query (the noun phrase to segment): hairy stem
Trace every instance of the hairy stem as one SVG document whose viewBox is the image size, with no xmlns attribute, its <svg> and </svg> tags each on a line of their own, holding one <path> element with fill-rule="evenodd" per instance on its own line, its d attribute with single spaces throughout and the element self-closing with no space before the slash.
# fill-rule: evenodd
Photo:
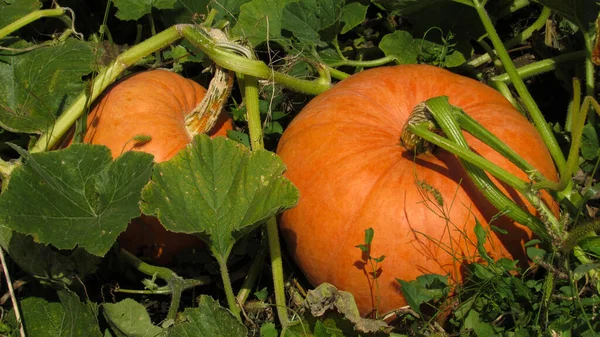
<svg viewBox="0 0 600 337">
<path fill-rule="evenodd" d="M 184 24 L 175 26 L 183 37 L 200 49 L 218 65 L 224 68 L 243 74 L 273 81 L 285 87 L 298 92 L 315 95 L 325 91 L 331 87 L 331 84 L 323 84 L 320 80 L 312 81 L 304 80 L 276 71 L 268 67 L 264 62 L 256 60 L 252 60 L 232 52 L 218 45 L 201 26 L 196 26 Z"/>
<path fill-rule="evenodd" d="M 35 21 L 45 17 L 55 17 L 64 15 L 67 11 L 71 10 L 67 7 L 61 7 L 53 9 L 39 10 L 32 12 L 0 29 L 0 38 L 3 38 L 25 26 Z"/>
<path fill-rule="evenodd" d="M 227 265 L 227 257 L 218 254 L 212 253 L 217 259 L 220 268 L 220 272 L 223 283 L 223 285 L 227 300 L 229 308 L 233 315 L 241 322 L 240 309 L 236 302 L 236 298 L 234 294 L 229 273 Z"/>
<path fill-rule="evenodd" d="M 586 51 L 578 51 L 566 54 L 565 54 L 535 62 L 517 69 L 517 73 L 522 80 L 555 70 L 559 64 L 584 60 L 586 56 Z M 511 83 L 511 79 L 508 73 L 504 73 L 500 75 L 494 76 L 491 80 L 495 82 Z"/>
<path fill-rule="evenodd" d="M 333 67 L 347 66 L 358 67 L 376 67 L 384 65 L 397 60 L 397 58 L 393 56 L 386 56 L 379 59 L 373 60 L 351 60 L 347 59 L 334 62 L 328 64 L 328 66 Z"/>
</svg>

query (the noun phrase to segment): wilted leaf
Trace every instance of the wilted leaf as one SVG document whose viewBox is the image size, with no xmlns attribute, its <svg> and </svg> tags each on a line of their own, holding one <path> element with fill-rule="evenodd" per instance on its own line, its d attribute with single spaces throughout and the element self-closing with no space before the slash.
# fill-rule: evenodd
<svg viewBox="0 0 600 337">
<path fill-rule="evenodd" d="M 313 290 L 308 291 L 304 304 L 310 311 L 313 317 L 320 317 L 330 310 L 337 311 L 354 324 L 354 328 L 358 331 L 366 333 L 387 332 L 392 328 L 382 321 L 363 318 L 360 315 L 359 311 L 352 294 L 348 292 L 339 290 L 334 286 L 328 283 L 323 283 Z"/>
<path fill-rule="evenodd" d="M 40 9 L 43 5 L 37 0 L 20 0 L 16 1 L 0 1 L 0 13 L 3 13 L 0 16 L 0 29 L 28 14 L 35 11 Z"/>
<path fill-rule="evenodd" d="M 295 205 L 298 198 L 298 192 L 291 182 L 282 176 L 285 166 L 274 153 L 264 150 L 252 151 L 240 144 L 223 137 L 212 139 L 205 135 L 197 135 L 189 147 L 180 152 L 170 161 L 157 164 L 150 183 L 143 190 L 142 211 L 147 214 L 157 215 L 162 224 L 170 231 L 201 235 L 210 244 L 212 252 L 225 258 L 229 253 L 235 241 L 253 229 L 257 223 Z"/>
<path fill-rule="evenodd" d="M 124 231 L 129 221 L 140 214 L 138 205 L 141 189 L 147 183 L 153 166 L 152 155 L 140 152 L 127 152 L 113 162 L 110 151 L 106 146 L 83 144 L 75 144 L 66 149 L 44 153 L 30 154 L 21 149 L 17 149 L 26 161 L 12 172 L 9 185 L 0 196 L 0 221 L 13 230 L 31 235 L 39 242 L 51 244 L 60 249 L 71 249 L 77 246 L 83 247 L 92 254 L 102 256 L 108 251 L 120 233 Z"/>
<path fill-rule="evenodd" d="M 79 337 L 83 336 L 90 337 L 102 336 L 96 319 L 97 311 L 96 305 L 81 303 L 77 295 L 69 291 L 59 291 L 58 294 L 60 302 L 49 302 L 41 298 L 34 297 L 30 297 L 20 301 L 20 309 L 25 328 L 26 335 L 29 337 Z M 10 317 L 11 323 L 16 326 L 13 312 L 11 309 Z"/>
<path fill-rule="evenodd" d="M 153 8 L 160 9 L 172 9 L 174 5 L 177 0 L 113 0 L 114 4 L 118 9 L 116 17 L 122 20 L 136 20 L 147 14 L 150 14 Z"/>
<path fill-rule="evenodd" d="M 39 133 L 46 131 L 54 122 L 57 116 L 81 93 L 85 86 L 82 77 L 92 71 L 95 57 L 91 47 L 88 43 L 74 39 L 69 39 L 65 42 L 56 46 L 40 48 L 27 52 L 18 53 L 0 50 L 0 108 L 0 126 L 9 130 L 18 132 Z M 22 48 L 30 45 L 20 42 L 10 46 L 16 48 Z"/>
<path fill-rule="evenodd" d="M 163 331 L 163 329 L 152 324 L 150 317 L 144 306 L 132 299 L 126 299 L 117 303 L 106 303 L 102 304 L 103 314 L 106 320 L 109 324 L 116 337 L 154 337 L 160 335 Z"/>
<path fill-rule="evenodd" d="M 220 306 L 218 302 L 214 300 L 209 296 L 205 295 L 201 295 L 198 308 L 186 308 L 183 314 L 184 322 L 180 323 L 169 329 L 168 334 L 169 337 L 186 337 L 190 336 L 201 337 L 212 337 L 216 336 L 227 337 L 238 337 L 247 335 L 247 328 L 239 322 L 228 310 Z"/>
</svg>

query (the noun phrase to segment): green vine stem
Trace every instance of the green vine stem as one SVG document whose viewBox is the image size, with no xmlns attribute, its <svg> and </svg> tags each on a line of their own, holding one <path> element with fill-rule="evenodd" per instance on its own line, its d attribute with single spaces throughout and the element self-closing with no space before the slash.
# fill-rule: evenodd
<svg viewBox="0 0 600 337">
<path fill-rule="evenodd" d="M 585 61 L 585 74 L 586 92 L 586 96 L 593 96 L 595 87 L 595 66 L 591 59 L 591 52 L 594 47 L 594 42 L 592 37 L 586 31 L 582 29 L 582 33 L 585 41 L 586 50 L 588 54 Z M 596 114 L 589 114 L 590 122 L 594 123 Z M 600 32 L 597 33 L 600 34 Z"/>
<path fill-rule="evenodd" d="M 289 318 L 286 306 L 282 256 L 277 222 L 275 217 L 266 220 L 267 234 L 271 260 L 271 264 L 275 297 L 277 314 L 283 329 L 289 325 Z M 263 133 L 258 104 L 258 83 L 256 78 L 247 75 L 243 75 L 242 80 L 244 91 L 244 97 L 246 106 L 248 125 L 249 125 L 250 141 L 252 150 L 263 149 Z M 238 75 L 238 79 L 242 75 Z"/>
<path fill-rule="evenodd" d="M 35 21 L 45 17 L 58 17 L 63 16 L 66 12 L 70 13 L 71 17 L 74 17 L 74 13 L 70 8 L 66 7 L 59 7 L 53 9 L 39 10 L 32 12 L 0 29 L 0 39 L 5 37 L 12 33 L 29 24 Z M 71 30 L 75 31 L 73 26 Z M 72 21 L 70 18 L 67 20 Z"/>
<path fill-rule="evenodd" d="M 142 261 L 132 254 L 125 250 L 120 249 L 119 253 L 119 257 L 127 263 L 131 265 L 136 269 L 146 275 L 153 277 L 157 277 L 167 282 L 171 297 L 171 301 L 167 317 L 167 319 L 175 319 L 178 310 L 182 292 L 189 288 L 210 283 L 210 278 L 206 277 L 198 278 L 190 280 L 186 280 L 168 268 L 151 265 Z M 159 293 L 165 293 L 162 289 Z"/>
<path fill-rule="evenodd" d="M 521 180 L 471 151 L 452 112 L 454 108 L 448 104 L 447 97 L 436 97 L 426 101 L 425 105 L 437 123 L 442 129 L 448 140 L 428 130 L 429 125 L 423 126 L 424 122 L 420 126 L 412 125 L 407 126 L 408 130 L 420 137 L 451 152 L 459 157 L 466 171 L 477 187 L 487 199 L 500 211 L 510 211 L 506 214 L 517 222 L 526 225 L 540 237 L 547 240 L 561 233 L 561 225 L 549 209 L 531 189 L 529 183 Z M 540 221 L 537 217 L 522 209 L 497 188 L 487 175 L 484 169 L 499 179 L 505 182 L 518 191 L 548 219 L 548 226 Z M 553 232 L 548 233 L 547 227 Z"/>
<path fill-rule="evenodd" d="M 557 66 L 564 63 L 581 61 L 585 59 L 587 51 L 583 50 L 581 51 L 573 52 L 542 60 L 524 66 L 517 69 L 517 73 L 522 80 L 555 70 Z M 506 73 L 492 77 L 490 81 L 495 82 L 511 83 L 511 77 Z"/>
<path fill-rule="evenodd" d="M 260 78 L 272 80 L 295 91 L 313 94 L 318 94 L 330 88 L 331 83 L 324 83 L 321 78 L 314 81 L 303 80 L 272 70 L 263 62 L 246 58 L 238 55 L 217 44 L 204 30 L 203 26 L 181 25 L 175 25 L 136 45 L 119 55 L 115 61 L 105 68 L 101 70 L 92 83 L 92 89 L 90 93 L 86 91 L 80 94 L 67 110 L 59 117 L 49 133 L 43 133 L 35 145 L 31 148 L 31 153 L 42 152 L 54 147 L 83 113 L 90 103 L 96 99 L 104 89 L 114 82 L 125 69 L 158 50 L 162 49 L 180 39 L 182 35 L 206 53 L 217 65 L 230 70 Z"/>
<path fill-rule="evenodd" d="M 258 84 L 258 80 L 254 77 L 241 74 L 238 74 L 238 78 L 243 85 L 244 99 L 247 114 L 247 118 L 250 140 L 251 149 L 256 150 L 264 148 L 264 143 L 262 135 L 262 123 L 260 117 L 259 104 L 259 100 L 258 96 L 259 92 Z"/>
<path fill-rule="evenodd" d="M 59 117 L 49 133 L 43 133 L 35 145 L 31 148 L 30 152 L 34 153 L 46 151 L 54 147 L 67 132 L 71 127 L 81 116 L 85 110 L 101 93 L 105 89 L 118 78 L 121 73 L 130 66 L 150 54 L 167 46 L 181 38 L 174 26 L 146 40 L 122 53 L 109 65 L 101 70 L 92 83 L 91 90 L 82 92 L 63 114 Z"/>
<path fill-rule="evenodd" d="M 544 27 L 548 18 L 549 18 L 551 14 L 551 10 L 547 7 L 543 7 L 543 8 L 538 18 L 528 27 L 520 33 L 515 36 L 506 42 L 504 45 L 506 49 L 510 49 L 522 43 L 528 39 L 532 36 L 534 32 Z M 475 67 L 481 66 L 483 64 L 488 62 L 492 59 L 492 55 L 488 52 L 489 53 L 484 54 L 468 62 L 469 65 Z"/>
<path fill-rule="evenodd" d="M 537 104 L 527 89 L 523 81 L 519 76 L 516 68 L 498 35 L 484 7 L 479 0 L 473 0 L 474 6 L 497 53 L 516 90 L 520 96 L 524 104 L 536 127 L 560 171 L 564 168 L 566 161 L 555 137 L 554 139 L 552 130 L 547 123 Z"/>
<path fill-rule="evenodd" d="M 360 67 L 365 67 L 367 68 L 372 67 L 376 67 L 385 65 L 389 63 L 397 61 L 397 57 L 389 55 L 391 56 L 386 56 L 378 59 L 372 60 L 352 60 L 346 59 L 333 62 L 330 63 L 327 65 L 334 68 L 343 66 Z"/>
<path fill-rule="evenodd" d="M 210 36 L 204 27 L 185 24 L 181 24 L 175 26 L 178 31 L 187 40 L 203 51 L 216 64 L 224 68 L 243 74 L 262 79 L 270 80 L 297 92 L 316 95 L 327 90 L 331 87 L 331 83 L 324 83 L 319 79 L 313 81 L 300 79 L 274 70 L 261 61 L 249 59 L 227 50 L 226 46 L 220 45 L 214 40 Z"/>
</svg>

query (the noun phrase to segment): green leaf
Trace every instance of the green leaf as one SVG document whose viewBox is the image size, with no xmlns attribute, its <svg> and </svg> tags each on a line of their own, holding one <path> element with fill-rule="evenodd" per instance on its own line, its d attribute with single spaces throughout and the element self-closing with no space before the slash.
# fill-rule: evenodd
<svg viewBox="0 0 600 337">
<path fill-rule="evenodd" d="M 42 6 L 41 2 L 37 0 L 26 0 L 8 1 L 0 1 L 0 11 L 3 15 L 0 15 L 0 28 L 2 28 L 30 13 L 40 9 Z"/>
<path fill-rule="evenodd" d="M 281 36 L 283 14 L 283 10 L 287 4 L 299 0 L 253 0 L 240 6 L 240 13 L 237 19 L 237 24 L 233 27 L 232 32 L 235 35 L 244 37 L 255 47 L 260 45 L 266 41 L 275 42 L 285 46 L 289 44 L 289 41 Z"/>
<path fill-rule="evenodd" d="M 581 239 L 578 244 L 582 247 L 581 248 L 595 254 L 596 257 L 600 257 L 600 237 L 596 236 L 592 237 L 589 237 Z"/>
<path fill-rule="evenodd" d="M 582 135 L 581 154 L 584 159 L 589 160 L 595 160 L 598 156 L 598 151 L 600 147 L 600 144 L 598 139 L 598 135 L 595 128 L 589 123 L 584 126 Z"/>
<path fill-rule="evenodd" d="M 320 31 L 333 25 L 339 20 L 342 10 L 341 4 L 344 2 L 340 0 L 302 0 L 302 1 L 290 3 L 284 8 L 282 19 L 282 28 L 292 32 L 300 41 L 304 45 L 318 45 L 320 41 Z"/>
<path fill-rule="evenodd" d="M 77 249 L 73 251 L 61 251 L 54 249 L 50 246 L 34 242 L 32 237 L 13 231 L 6 227 L 0 225 L 0 246 L 9 253 L 13 261 L 19 265 L 23 270 L 29 274 L 41 279 L 53 280 L 69 284 L 77 277 L 82 278 L 95 272 L 100 261 L 98 257 L 91 255 L 82 249 Z"/>
<path fill-rule="evenodd" d="M 374 237 L 374 232 L 373 228 L 369 228 L 365 230 L 365 243 L 366 245 L 370 245 L 371 244 Z"/>
<path fill-rule="evenodd" d="M 127 152 L 113 162 L 110 150 L 105 146 L 85 144 L 75 144 L 66 149 L 44 153 L 30 154 L 18 148 L 19 153 L 25 158 L 25 162 L 13 171 L 9 184 L 0 196 L 0 221 L 13 230 L 33 236 L 36 241 L 53 245 L 60 249 L 71 249 L 78 245 L 96 256 L 102 256 L 107 252 L 131 219 L 140 215 L 138 205 L 141 189 L 147 183 L 153 166 L 152 155 L 141 152 Z"/>
<path fill-rule="evenodd" d="M 25 328 L 25 331 L 28 337 L 79 337 L 83 336 L 90 337 L 102 336 L 98 324 L 96 316 L 97 307 L 93 304 L 87 304 L 80 302 L 79 298 L 72 292 L 63 290 L 58 292 L 60 303 L 56 302 L 49 302 L 41 298 L 35 297 L 30 297 L 20 301 L 20 309 Z M 10 319 L 16 327 L 16 323 L 13 311 L 11 309 Z"/>
<path fill-rule="evenodd" d="M 398 64 L 413 64 L 417 63 L 417 58 L 419 53 L 418 49 L 419 47 L 418 43 L 409 32 L 398 30 L 393 33 L 385 35 L 379 43 L 379 48 L 383 51 L 386 56 L 394 56 Z"/>
<path fill-rule="evenodd" d="M 589 264 L 584 264 L 577 266 L 573 272 L 574 276 L 573 276 L 575 280 L 579 280 L 583 277 L 584 277 L 587 272 L 591 270 L 599 269 L 600 267 L 600 263 L 596 263 L 592 264 L 593 263 L 587 263 Z"/>
<path fill-rule="evenodd" d="M 488 337 L 499 336 L 495 332 L 494 328 L 488 323 L 484 322 L 480 317 L 479 312 L 474 310 L 470 310 L 469 314 L 465 320 L 463 328 L 468 329 L 473 329 L 477 337 Z"/>
<path fill-rule="evenodd" d="M 40 48 L 28 52 L 20 53 L 5 51 L 0 51 L 0 94 L 0 126 L 9 130 L 18 132 L 39 133 L 46 131 L 63 111 L 85 87 L 82 77 L 92 71 L 95 58 L 93 51 L 88 43 L 74 39 L 69 39 L 65 42 L 56 46 Z M 21 48 L 29 46 L 20 42 L 10 47 Z"/>
<path fill-rule="evenodd" d="M 530 259 L 534 261 L 537 259 L 543 260 L 544 257 L 546 253 L 546 251 L 542 249 L 532 246 L 531 247 L 527 247 L 526 251 L 527 255 Z"/>
<path fill-rule="evenodd" d="M 260 337 L 275 337 L 279 336 L 279 334 L 274 324 L 272 323 L 263 323 L 260 328 Z"/>
<path fill-rule="evenodd" d="M 206 295 L 201 295 L 198 308 L 186 308 L 182 315 L 184 322 L 177 324 L 168 330 L 167 336 L 172 337 L 186 337 L 190 336 L 201 337 L 211 337 L 215 336 L 230 337 L 238 337 L 247 335 L 247 329 L 226 309 L 220 306 L 217 301 Z"/>
<path fill-rule="evenodd" d="M 434 274 L 426 274 L 418 277 L 414 280 L 409 282 L 403 280 L 397 279 L 401 286 L 401 290 L 411 308 L 417 313 L 421 314 L 420 307 L 422 304 L 435 299 L 439 299 L 445 296 L 448 292 L 447 278 L 445 276 Z"/>
<path fill-rule="evenodd" d="M 291 182 L 282 176 L 285 166 L 274 153 L 264 150 L 251 151 L 242 145 L 223 137 L 211 138 L 203 134 L 195 137 L 192 143 L 169 161 L 157 164 L 150 183 L 143 190 L 142 211 L 147 214 L 157 215 L 162 224 L 172 232 L 193 233 L 201 236 L 209 245 L 218 258 L 226 258 L 235 241 L 253 229 L 257 223 L 295 205 L 298 199 L 298 192 Z"/>
<path fill-rule="evenodd" d="M 343 7 L 341 21 L 344 22 L 344 26 L 342 27 L 341 34 L 345 34 L 354 28 L 359 25 L 365 20 L 368 8 L 368 6 L 363 5 L 357 2 L 352 2 L 354 3 L 347 4 Z"/>
<path fill-rule="evenodd" d="M 154 337 L 162 334 L 163 329 L 152 324 L 150 317 L 144 306 L 132 299 L 126 299 L 117 303 L 106 303 L 102 304 L 103 314 L 106 320 L 111 327 L 116 337 Z"/>
<path fill-rule="evenodd" d="M 491 264 L 493 264 L 493 260 L 488 254 L 485 247 L 485 244 L 487 240 L 487 235 L 486 231 L 481 224 L 477 218 L 475 218 L 475 222 L 476 222 L 474 230 L 477 240 L 477 248 L 480 256 L 486 261 Z"/>
<path fill-rule="evenodd" d="M 160 9 L 171 9 L 174 7 L 176 0 L 113 0 L 114 5 L 118 8 L 116 15 L 116 17 L 122 20 L 136 20 L 147 14 L 150 14 L 153 8 Z"/>
</svg>

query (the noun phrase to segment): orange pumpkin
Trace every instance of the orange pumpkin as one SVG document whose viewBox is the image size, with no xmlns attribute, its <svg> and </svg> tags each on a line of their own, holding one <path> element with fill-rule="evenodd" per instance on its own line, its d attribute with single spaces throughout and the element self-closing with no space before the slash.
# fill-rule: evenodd
<svg viewBox="0 0 600 337">
<path fill-rule="evenodd" d="M 154 155 L 154 161 L 159 162 L 168 160 L 189 143 L 195 130 L 188 130 L 184 118 L 201 103 L 207 90 L 195 82 L 179 75 L 165 70 L 153 70 L 135 74 L 118 83 L 107 91 L 88 116 L 87 131 L 83 141 L 87 143 L 107 145 L 115 158 L 127 150 L 143 151 Z M 132 221 L 125 232 L 120 235 L 119 240 L 121 247 L 135 254 L 149 256 L 158 264 L 169 264 L 174 256 L 186 249 L 204 246 L 200 239 L 192 235 L 168 232 L 155 217 L 143 216 Z M 232 122 L 226 113 L 222 113 L 209 134 L 213 136 L 225 135 L 227 130 L 232 129 Z M 151 137 L 150 141 L 137 141 L 135 138 L 142 135 Z"/>
<path fill-rule="evenodd" d="M 417 158 L 400 146 L 401 131 L 414 106 L 433 97 L 445 95 L 451 104 L 458 106 L 516 151 L 548 178 L 556 180 L 557 174 L 553 162 L 537 131 L 501 94 L 481 83 L 436 67 L 425 65 L 403 65 L 372 69 L 353 75 L 311 101 L 292 122 L 281 137 L 277 152 L 287 166 L 286 176 L 299 188 L 300 198 L 298 206 L 283 213 L 280 223 L 281 232 L 295 261 L 313 285 L 328 282 L 354 295 L 361 314 L 371 313 L 379 301 L 378 312 L 382 313 L 406 305 L 396 278 L 410 281 L 420 275 L 433 273 L 451 276 L 456 282 L 461 279 L 462 264 L 479 261 L 474 231 L 475 217 L 488 229 L 488 223 L 498 212 L 473 185 L 455 156 L 440 149 Z M 504 216 L 494 220 L 493 225 L 508 231 L 506 235 L 491 233 L 485 248 L 493 258 L 508 257 L 528 261 L 522 244 L 532 238 L 531 231 Z M 465 137 L 474 151 L 523 179 L 528 179 L 518 168 L 477 139 L 465 133 Z M 356 245 L 364 243 L 365 228 L 374 228 L 371 257 L 386 256 L 378 273 L 378 291 L 371 275 L 373 271 Z M 517 203 L 535 213 L 534 209 L 517 192 L 500 187 Z M 440 208 L 434 199 L 427 201 L 427 184 L 439 191 L 444 203 Z M 543 199 L 552 202 L 546 193 Z"/>
</svg>

